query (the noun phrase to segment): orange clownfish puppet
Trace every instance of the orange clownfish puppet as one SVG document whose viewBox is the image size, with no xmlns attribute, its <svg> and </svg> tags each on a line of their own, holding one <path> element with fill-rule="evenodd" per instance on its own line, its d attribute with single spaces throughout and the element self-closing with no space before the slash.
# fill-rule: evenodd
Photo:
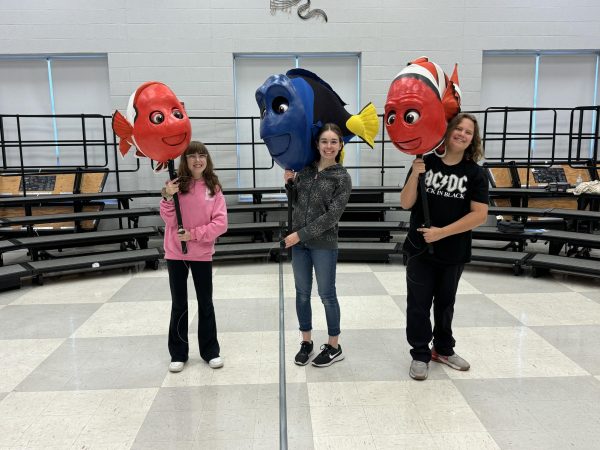
<svg viewBox="0 0 600 450">
<path fill-rule="evenodd" d="M 385 107 L 385 113 L 384 118 L 386 130 L 395 147 L 406 154 L 415 155 L 422 155 L 435 150 L 437 155 L 441 157 L 445 156 L 445 147 L 442 146 L 448 122 L 460 111 L 461 93 L 458 82 L 457 65 L 450 77 L 445 74 L 439 65 L 431 61 L 426 57 L 421 57 L 411 62 L 394 78 L 389 89 Z"/>
<path fill-rule="evenodd" d="M 167 168 L 168 161 L 179 157 L 188 146 L 191 140 L 191 123 L 182 103 L 177 98 L 171 89 L 163 83 L 152 81 L 142 84 L 130 97 L 125 117 L 116 110 L 113 116 L 112 125 L 115 134 L 120 138 L 119 147 L 121 155 L 125 156 L 132 146 L 136 147 L 135 157 L 147 157 L 158 163 L 154 172 L 162 171 Z"/>
</svg>

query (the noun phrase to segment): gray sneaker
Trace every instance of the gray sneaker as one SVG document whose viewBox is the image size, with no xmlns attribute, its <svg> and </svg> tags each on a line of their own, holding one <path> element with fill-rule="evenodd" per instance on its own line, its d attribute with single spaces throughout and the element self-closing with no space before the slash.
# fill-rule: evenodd
<svg viewBox="0 0 600 450">
<path fill-rule="evenodd" d="M 423 380 L 427 379 L 429 366 L 428 363 L 416 360 L 412 360 L 409 373 L 410 377 L 416 380 Z"/>
<path fill-rule="evenodd" d="M 441 355 L 436 352 L 434 348 L 432 348 L 432 353 L 431 357 L 433 361 L 445 364 L 452 368 L 456 370 L 463 371 L 468 371 L 470 368 L 470 364 L 464 359 L 455 353 L 451 356 L 447 356 Z"/>
</svg>

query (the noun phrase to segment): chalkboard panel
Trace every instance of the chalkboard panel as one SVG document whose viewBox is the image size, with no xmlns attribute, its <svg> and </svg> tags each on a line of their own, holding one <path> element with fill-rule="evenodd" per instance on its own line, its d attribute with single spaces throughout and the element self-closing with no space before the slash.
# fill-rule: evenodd
<svg viewBox="0 0 600 450">
<path fill-rule="evenodd" d="M 25 175 L 25 184 L 27 191 L 36 192 L 53 192 L 55 188 L 56 180 L 56 175 Z M 19 191 L 23 192 L 23 178 L 19 185 Z"/>
<path fill-rule="evenodd" d="M 532 169 L 533 176 L 536 183 L 544 183 L 567 182 L 567 180 L 564 169 L 561 167 L 549 168 L 543 167 L 545 168 L 538 168 Z"/>
</svg>

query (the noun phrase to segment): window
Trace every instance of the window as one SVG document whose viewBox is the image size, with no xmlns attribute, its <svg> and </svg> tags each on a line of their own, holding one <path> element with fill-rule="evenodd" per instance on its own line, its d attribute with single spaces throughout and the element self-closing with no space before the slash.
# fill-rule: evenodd
<svg viewBox="0 0 600 450">
<path fill-rule="evenodd" d="M 598 97 L 598 69 L 600 58 L 600 51 L 548 51 L 516 51 L 512 52 L 494 51 L 484 51 L 483 62 L 481 100 L 482 110 L 489 107 L 562 108 L 597 105 Z M 537 133 L 540 139 L 534 139 L 531 144 L 532 156 L 542 159 L 551 157 L 552 141 L 540 138 L 544 135 L 553 133 L 554 111 L 538 111 L 533 114 L 531 122 L 532 132 Z M 529 111 L 508 114 L 507 130 L 511 132 L 527 133 L 529 129 L 530 117 Z M 508 141 L 506 145 L 506 159 L 526 158 L 528 150 L 528 141 Z M 580 120 L 578 115 L 574 119 L 574 132 L 581 126 L 583 134 L 593 132 L 598 117 L 591 111 L 586 111 Z M 565 133 L 569 131 L 571 118 L 570 111 L 556 111 L 556 132 Z M 568 154 L 569 136 L 558 136 L 555 141 L 556 149 L 555 157 L 566 158 Z M 503 127 L 503 114 L 493 114 L 488 116 L 488 131 L 501 131 Z M 501 142 L 489 140 L 486 144 L 486 156 L 499 157 Z M 588 139 L 585 152 L 581 157 L 586 158 L 593 154 L 593 141 Z"/>
<path fill-rule="evenodd" d="M 87 114 L 111 114 L 107 55 L 102 55 L 42 55 L 0 56 L 0 114 L 13 115 L 18 114 L 22 115 Z M 20 121 L 21 139 L 30 141 L 83 140 L 81 119 L 44 117 L 37 118 L 23 117 Z M 25 147 L 24 163 L 28 166 L 83 165 L 82 146 L 47 145 L 38 147 Z M 100 119 L 86 120 L 86 139 L 103 139 L 103 125 Z M 3 122 L 6 141 L 18 141 L 18 133 L 16 117 L 4 117 Z M 104 163 L 103 150 L 90 149 L 88 164 Z M 18 153 L 14 147 L 8 147 L 7 163 L 10 167 L 20 165 Z"/>
</svg>

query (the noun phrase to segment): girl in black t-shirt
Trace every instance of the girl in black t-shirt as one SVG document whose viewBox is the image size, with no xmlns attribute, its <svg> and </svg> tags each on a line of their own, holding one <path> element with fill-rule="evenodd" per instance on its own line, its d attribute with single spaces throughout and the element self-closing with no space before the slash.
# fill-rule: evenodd
<svg viewBox="0 0 600 450">
<path fill-rule="evenodd" d="M 469 370 L 470 364 L 454 352 L 455 341 L 452 332 L 452 322 L 457 287 L 465 263 L 470 261 L 471 251 L 471 230 L 486 221 L 488 210 L 488 180 L 483 170 L 477 163 L 482 157 L 481 142 L 476 118 L 468 114 L 459 114 L 449 123 L 445 138 L 446 155 L 442 158 L 432 154 L 414 160 L 400 197 L 402 209 L 411 209 L 410 229 L 404 244 L 404 250 L 408 255 L 406 272 L 407 282 L 407 340 L 412 348 L 410 352 L 413 358 L 409 376 L 418 380 L 427 379 L 429 360 L 443 363 L 457 370 Z M 424 221 L 419 180 L 420 174 L 424 176 L 431 221 L 429 229 L 423 226 Z M 429 315 L 433 303 L 434 324 L 433 330 Z M 433 248 L 433 253 L 426 250 L 429 243 Z M 433 348 L 428 347 L 433 338 Z"/>
</svg>

